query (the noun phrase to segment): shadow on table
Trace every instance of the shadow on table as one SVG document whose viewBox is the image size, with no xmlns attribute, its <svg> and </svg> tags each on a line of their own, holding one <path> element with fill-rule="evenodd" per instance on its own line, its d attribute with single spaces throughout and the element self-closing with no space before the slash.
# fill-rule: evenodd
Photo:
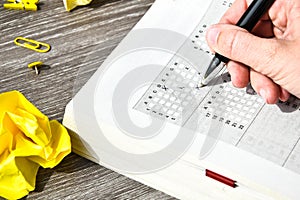
<svg viewBox="0 0 300 200">
<path fill-rule="evenodd" d="M 89 5 L 89 7 L 94 8 L 98 8 L 103 6 L 103 5 L 112 3 L 122 1 L 120 0 L 93 0 Z"/>
<path fill-rule="evenodd" d="M 23 200 L 30 199 L 34 198 L 40 194 L 38 193 L 46 193 L 44 192 L 50 188 L 46 189 L 46 185 L 52 186 L 56 186 L 55 185 L 63 180 L 72 180 L 72 176 L 77 173 L 96 164 L 92 162 L 73 153 L 72 153 L 63 159 L 63 160 L 60 164 L 52 169 L 47 168 L 47 169 L 40 167 L 36 179 L 36 186 L 34 191 L 28 194 L 30 195 L 20 199 Z"/>
</svg>

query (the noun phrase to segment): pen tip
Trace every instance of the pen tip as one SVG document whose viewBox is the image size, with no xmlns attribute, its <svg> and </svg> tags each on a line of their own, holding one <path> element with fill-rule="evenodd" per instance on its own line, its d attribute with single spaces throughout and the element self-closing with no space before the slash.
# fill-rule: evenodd
<svg viewBox="0 0 300 200">
<path fill-rule="evenodd" d="M 204 82 L 201 81 L 198 86 L 200 87 L 198 88 L 201 88 L 207 85 L 202 83 Z"/>
</svg>

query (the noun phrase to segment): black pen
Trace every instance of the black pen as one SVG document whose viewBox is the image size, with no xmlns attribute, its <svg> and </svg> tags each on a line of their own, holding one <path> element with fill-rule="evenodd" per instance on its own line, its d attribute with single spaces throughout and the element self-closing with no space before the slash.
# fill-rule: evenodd
<svg viewBox="0 0 300 200">
<path fill-rule="evenodd" d="M 236 26 L 238 26 L 245 29 L 249 32 L 251 31 L 263 15 L 264 15 L 274 2 L 276 0 L 254 0 L 249 6 L 248 8 L 237 23 Z M 225 64 L 229 62 L 229 59 L 217 53 L 216 53 L 211 62 L 205 74 L 203 79 L 200 84 L 200 88 L 206 85 L 222 70 L 225 65 Z M 221 62 L 223 62 L 223 66 L 220 66 Z"/>
</svg>

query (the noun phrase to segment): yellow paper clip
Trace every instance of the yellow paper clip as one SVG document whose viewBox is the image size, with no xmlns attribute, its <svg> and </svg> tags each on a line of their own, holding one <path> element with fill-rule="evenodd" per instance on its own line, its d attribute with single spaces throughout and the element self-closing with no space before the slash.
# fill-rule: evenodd
<svg viewBox="0 0 300 200">
<path fill-rule="evenodd" d="M 51 48 L 52 47 L 48 44 L 40 42 L 34 40 L 21 37 L 16 37 L 18 38 L 15 38 L 14 42 L 16 45 L 24 47 L 35 51 L 43 53 L 48 52 Z"/>
<path fill-rule="evenodd" d="M 11 3 L 9 3 L 3 4 L 4 8 L 10 9 L 27 10 L 35 11 L 37 10 L 37 6 L 36 4 L 40 1 L 38 0 L 8 0 L 6 1 Z"/>
</svg>

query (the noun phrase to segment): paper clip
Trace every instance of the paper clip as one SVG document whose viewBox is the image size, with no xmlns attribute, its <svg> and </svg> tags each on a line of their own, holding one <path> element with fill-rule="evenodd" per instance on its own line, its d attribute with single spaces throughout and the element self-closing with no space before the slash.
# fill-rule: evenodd
<svg viewBox="0 0 300 200">
<path fill-rule="evenodd" d="M 51 48 L 52 47 L 48 44 L 40 42 L 34 40 L 21 37 L 16 37 L 18 38 L 15 38 L 14 42 L 16 45 L 24 47 L 38 52 L 43 53 L 48 52 Z"/>
<path fill-rule="evenodd" d="M 37 10 L 37 6 L 36 4 L 40 1 L 38 0 L 8 0 L 6 1 L 11 3 L 9 3 L 3 4 L 4 8 L 10 9 L 27 10 L 35 11 Z"/>
</svg>

